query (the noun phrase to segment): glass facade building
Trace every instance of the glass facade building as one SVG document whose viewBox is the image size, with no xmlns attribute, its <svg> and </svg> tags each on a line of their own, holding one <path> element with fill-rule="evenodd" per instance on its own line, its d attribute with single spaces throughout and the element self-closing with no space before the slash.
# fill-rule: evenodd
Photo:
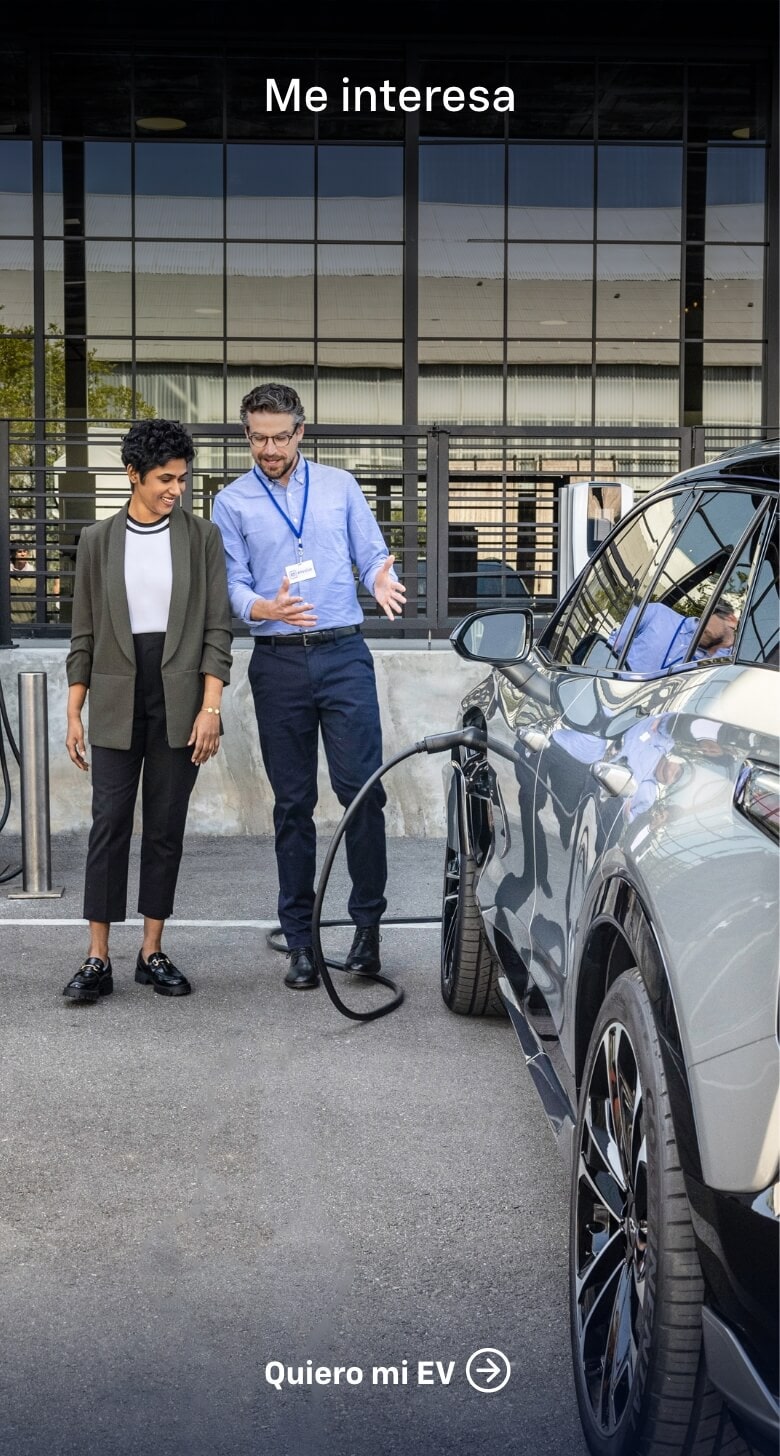
<svg viewBox="0 0 780 1456">
<path fill-rule="evenodd" d="M 380 59 L 368 49 L 339 55 L 336 43 L 252 58 L 217 32 L 211 45 L 172 55 L 95 36 L 91 49 L 12 46 L 5 54 L 0 136 L 0 322 L 3 344 L 2 413 L 29 399 L 35 415 L 121 418 L 151 410 L 203 423 L 235 419 L 239 396 L 262 376 L 290 380 L 307 400 L 309 417 L 323 424 L 726 424 L 749 428 L 777 420 L 769 355 L 777 351 L 776 287 L 777 222 L 772 203 L 772 80 L 769 54 L 654 60 L 594 43 L 590 55 L 527 58 L 521 39 L 502 39 L 480 59 L 434 57 L 411 43 Z M 358 85 L 510 85 L 514 111 L 405 113 L 396 109 L 341 109 L 343 77 Z M 326 110 L 268 113 L 264 84 L 273 75 L 282 94 L 294 76 L 329 93 Z"/>
<path fill-rule="evenodd" d="M 0 420 L 11 419 L 11 516 L 34 523 L 40 624 L 67 621 L 51 583 L 66 582 L 78 523 L 63 494 L 94 498 L 100 490 L 101 438 L 116 443 L 127 420 L 158 413 L 213 434 L 202 452 L 203 500 L 244 465 L 240 449 L 224 444 L 245 391 L 268 378 L 293 384 L 316 428 L 354 432 L 350 449 L 327 457 L 357 470 L 382 521 L 397 528 L 422 623 L 440 627 L 472 602 L 478 560 L 519 571 L 532 595 L 550 598 L 556 491 L 563 480 L 638 471 L 640 488 L 673 473 L 684 429 L 711 432 L 712 452 L 778 424 L 778 105 L 773 23 L 759 4 L 751 32 L 735 39 L 737 20 L 681 25 L 678 35 L 618 28 L 613 6 L 557 7 L 507 26 L 494 11 L 495 35 L 439 33 L 447 7 L 423 1 L 380 40 L 361 34 L 345 11 L 286 41 L 281 29 L 260 38 L 189 9 L 181 26 L 112 20 L 97 6 L 93 22 L 26 36 L 21 19 L 5 33 L 0 104 Z M 292 83 L 318 88 L 318 109 L 268 107 L 268 78 L 283 97 Z M 468 110 L 474 86 L 511 89 L 513 109 Z M 402 110 L 399 92 L 435 88 L 430 109 Z M 588 443 L 610 430 L 623 451 L 588 455 Z M 507 539 L 507 524 L 530 534 L 536 555 Z M 555 476 L 543 501 L 528 469 Z M 466 588 L 458 587 L 459 550 L 467 561 Z M 675 448 L 647 445 L 664 431 Z M 540 529 L 548 531 L 547 557 L 539 557 Z M 370 446 L 365 431 L 387 432 Z"/>
</svg>

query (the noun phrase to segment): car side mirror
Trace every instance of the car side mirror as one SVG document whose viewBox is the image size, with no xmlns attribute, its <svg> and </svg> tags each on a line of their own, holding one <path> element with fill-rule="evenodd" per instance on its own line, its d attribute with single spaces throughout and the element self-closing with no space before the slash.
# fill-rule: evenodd
<svg viewBox="0 0 780 1456">
<path fill-rule="evenodd" d="M 464 659 L 501 665 L 519 663 L 526 658 L 531 648 L 533 639 L 533 613 L 529 610 L 514 608 L 494 608 L 480 611 L 469 615 L 456 626 L 449 639 L 455 651 Z"/>
</svg>

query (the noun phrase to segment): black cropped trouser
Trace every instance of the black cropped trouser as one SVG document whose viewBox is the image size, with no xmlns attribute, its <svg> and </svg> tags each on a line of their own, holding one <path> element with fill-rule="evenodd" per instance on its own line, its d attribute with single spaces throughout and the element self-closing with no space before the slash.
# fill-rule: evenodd
<svg viewBox="0 0 780 1456">
<path fill-rule="evenodd" d="M 138 911 L 146 917 L 163 920 L 172 914 L 190 795 L 199 769 L 192 762 L 192 747 L 172 748 L 167 743 L 165 708 L 161 668 L 164 633 L 135 635 L 136 677 L 131 746 L 126 751 L 93 746 L 90 753 L 93 789 L 92 821 L 85 874 L 84 918 L 101 922 L 123 921 L 126 917 L 128 866 L 135 805 L 142 768 L 142 830 Z"/>
</svg>

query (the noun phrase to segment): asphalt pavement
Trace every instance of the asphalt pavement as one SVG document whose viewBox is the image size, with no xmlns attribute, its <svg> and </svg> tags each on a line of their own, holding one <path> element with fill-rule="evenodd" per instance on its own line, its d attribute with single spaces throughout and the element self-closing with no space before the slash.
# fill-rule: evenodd
<svg viewBox="0 0 780 1456">
<path fill-rule="evenodd" d="M 521 1456 L 584 1456 L 570 1369 L 566 1266 L 567 1178 L 507 1021 L 454 1018 L 440 1001 L 436 928 L 386 929 L 384 967 L 404 986 L 407 1000 L 393 1016 L 361 1027 L 338 1016 L 323 990 L 298 994 L 282 987 L 285 960 L 266 948 L 263 924 L 274 918 L 276 883 L 269 841 L 189 837 L 166 949 L 193 980 L 193 996 L 169 1000 L 132 981 L 140 927 L 130 921 L 112 934 L 115 994 L 93 1007 L 70 1005 L 60 993 L 85 951 L 80 899 L 85 841 L 74 834 L 53 841 L 53 882 L 66 888 L 61 900 L 12 901 L 0 887 L 3 1041 L 0 1075 L 0 1451 L 6 1456 L 299 1456 L 485 1456 L 507 1446 Z M 390 914 L 408 917 L 438 914 L 443 845 L 406 839 L 390 842 Z M 354 1005 L 368 1006 L 378 990 L 351 977 L 341 980 Z M 328 911 L 344 914 L 345 874 L 340 862 Z M 2 834 L 0 864 L 19 862 L 19 843 Z M 345 950 L 349 934 L 334 931 L 329 945 Z"/>
</svg>

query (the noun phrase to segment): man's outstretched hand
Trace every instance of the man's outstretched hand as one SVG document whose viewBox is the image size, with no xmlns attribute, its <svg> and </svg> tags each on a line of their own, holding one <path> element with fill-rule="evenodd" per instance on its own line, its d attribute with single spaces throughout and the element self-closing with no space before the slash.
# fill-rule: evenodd
<svg viewBox="0 0 780 1456">
<path fill-rule="evenodd" d="M 281 621 L 297 627 L 311 627 L 316 625 L 317 619 L 313 612 L 312 605 L 299 596 L 291 595 L 289 580 L 285 574 L 278 591 L 273 599 L 256 598 L 250 613 L 250 620 L 264 620 Z"/>
<path fill-rule="evenodd" d="M 394 555 L 389 555 L 378 570 L 374 583 L 373 594 L 376 600 L 387 616 L 391 620 L 402 614 L 406 601 L 406 590 L 403 584 L 393 579 L 390 575 L 395 559 Z"/>
</svg>

